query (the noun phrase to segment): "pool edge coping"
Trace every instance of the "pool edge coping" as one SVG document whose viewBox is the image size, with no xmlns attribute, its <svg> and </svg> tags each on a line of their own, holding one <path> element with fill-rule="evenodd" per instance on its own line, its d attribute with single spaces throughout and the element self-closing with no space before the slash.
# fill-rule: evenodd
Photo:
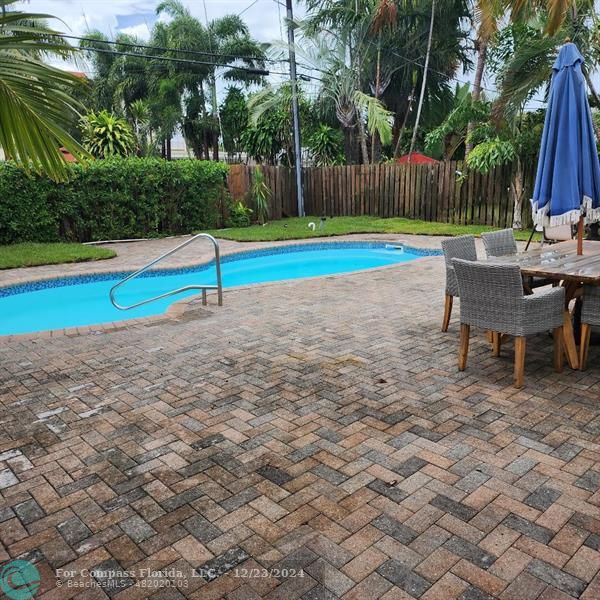
<svg viewBox="0 0 600 600">
<path fill-rule="evenodd" d="M 375 240 L 371 239 L 355 240 L 346 240 L 332 239 L 328 241 L 298 240 L 290 240 L 286 243 L 269 245 L 264 247 L 248 249 L 240 248 L 220 255 L 221 265 L 244 255 L 252 256 L 279 254 L 278 249 L 284 254 L 286 249 L 305 246 L 320 246 L 333 245 L 337 246 L 354 245 L 370 245 L 374 247 L 389 245 L 402 245 L 419 257 L 428 256 L 439 256 L 443 253 L 441 249 L 435 248 L 414 246 L 401 240 Z M 120 270 L 104 270 L 96 272 L 43 277 L 14 282 L 0 287 L 0 297 L 14 294 L 3 294 L 2 291 L 23 287 L 40 285 L 40 289 L 47 287 L 40 284 L 64 281 L 73 281 L 73 285 L 80 283 L 88 283 L 88 281 L 77 281 L 75 280 L 89 278 L 93 281 L 100 281 L 115 278 L 124 278 L 143 268 L 143 266 L 139 268 Z M 214 257 L 200 262 L 190 262 L 174 267 L 160 267 L 147 272 L 156 274 L 175 274 L 211 266 L 214 262 Z M 63 287 L 61 286 L 46 286 L 50 287 Z M 24 292 L 39 290 L 33 289 Z"/>
<path fill-rule="evenodd" d="M 164 313 L 104 323 L 85 325 L 75 327 L 44 330 L 34 332 L 0 335 L 0 341 L 28 341 L 40 338 L 45 339 L 57 337 L 75 337 L 81 335 L 95 335 L 128 328 L 137 325 L 145 326 L 151 323 L 180 317 L 187 311 L 190 306 L 195 306 L 201 297 L 201 293 L 185 298 L 174 301 Z M 233 291 L 241 291 L 252 288 L 330 278 L 335 278 L 379 271 L 405 265 L 406 261 L 392 264 L 347 272 L 247 284 L 224 289 L 223 293 Z M 423 253 L 417 255 L 415 259 L 409 263 L 426 259 L 438 258 L 442 255 L 440 249 L 414 247 L 397 240 L 361 240 L 351 241 L 333 240 L 329 242 L 311 242 L 312 245 L 347 244 L 366 243 L 403 245 Z M 275 246 L 251 250 L 242 249 L 225 254 L 220 258 L 252 253 L 271 248 L 288 247 L 296 244 Z M 201 263 L 197 263 L 187 266 L 168 269 L 158 269 L 155 271 L 170 271 L 209 265 L 215 259 L 211 259 Z M 35 280 L 35 283 L 64 279 L 69 277 L 62 276 Z M 106 275 L 118 272 L 92 273 L 92 275 Z M 216 295 L 216 292 L 207 292 L 207 299 Z M 24 285 L 29 282 L 24 282 L 16 285 Z M 85 275 L 78 275 L 77 277 L 85 277 Z"/>
</svg>

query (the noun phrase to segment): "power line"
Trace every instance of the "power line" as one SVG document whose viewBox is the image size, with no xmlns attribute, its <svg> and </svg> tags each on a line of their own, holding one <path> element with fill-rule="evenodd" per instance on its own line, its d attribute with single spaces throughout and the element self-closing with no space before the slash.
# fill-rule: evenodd
<svg viewBox="0 0 600 600">
<path fill-rule="evenodd" d="M 86 48 L 85 51 L 89 51 L 118 56 L 130 56 L 134 58 L 138 58 L 148 60 L 158 60 L 168 62 L 185 63 L 183 64 L 210 66 L 217 66 L 264 76 L 275 75 L 288 77 L 289 73 L 256 68 L 246 67 L 224 63 L 209 62 L 186 59 L 181 59 L 164 56 L 140 54 L 121 51 L 96 48 Z M 300 74 L 299 78 L 305 81 L 309 80 L 322 81 L 318 78 L 310 75 Z M 128 71 L 132 73 L 144 73 L 141 70 L 135 71 Z"/>
<path fill-rule="evenodd" d="M 240 12 L 239 12 L 237 16 L 241 16 L 243 14 L 255 5 L 260 0 L 253 0 L 253 2 Z"/>
<path fill-rule="evenodd" d="M 472 82 L 465 80 L 461 79 L 455 75 L 450 77 L 448 74 L 429 67 L 429 70 L 449 80 L 450 81 L 454 81 L 465 84 L 471 84 Z M 424 65 L 416 60 L 401 55 L 396 52 L 391 51 L 392 54 L 406 62 L 414 64 L 419 67 L 423 69 Z M 497 94 L 499 90 L 495 89 L 488 88 L 482 85 L 480 88 L 491 93 Z M 539 103 L 545 105 L 547 102 L 533 98 L 530 101 Z"/>
<path fill-rule="evenodd" d="M 60 35 L 64 38 L 103 44 L 107 44 L 135 48 L 140 48 L 150 50 L 159 51 L 174 52 L 183 54 L 214 57 L 212 56 L 217 56 L 223 58 L 246 60 L 251 60 L 274 63 L 287 62 L 287 59 L 270 59 L 265 57 L 249 56 L 241 56 L 221 53 L 196 50 L 170 48 L 159 46 L 109 40 L 102 40 L 88 37 L 84 37 L 64 34 Z M 79 48 L 83 51 L 91 50 L 93 48 Z"/>
<path fill-rule="evenodd" d="M 289 62 L 289 58 L 271 59 L 264 57 L 241 56 L 184 49 L 178 49 L 108 40 L 99 40 L 94 38 L 69 35 L 65 35 L 61 37 L 82 41 L 161 51 L 173 52 L 190 55 L 206 56 L 244 60 L 255 60 L 275 64 Z M 260 75 L 274 75 L 287 76 L 287 73 L 268 70 L 243 67 L 225 63 L 190 60 L 179 58 L 154 55 L 150 55 L 91 47 L 79 48 L 85 52 L 89 51 L 115 55 L 130 56 L 136 58 L 158 60 L 196 65 L 217 66 L 239 70 Z M 470 81 L 462 79 L 457 76 L 451 76 L 430 67 L 430 70 L 450 81 L 454 81 L 464 84 L 470 84 Z M 413 64 L 423 69 L 424 65 L 417 60 L 403 56 L 392 50 L 392 54 L 407 63 Z M 308 79 L 321 82 L 322 79 L 313 75 L 305 74 L 298 74 L 304 80 Z M 316 67 L 298 63 L 302 68 L 325 73 L 327 72 Z M 496 94 L 498 90 L 481 85 L 483 90 Z M 529 101 L 545 105 L 544 101 L 533 98 Z"/>
<path fill-rule="evenodd" d="M 195 65 L 218 66 L 247 72 L 252 74 L 268 76 L 271 72 L 267 70 L 263 69 L 243 67 L 224 63 L 211 62 L 207 62 L 185 59 L 181 59 L 170 57 L 153 55 L 139 54 L 128 52 L 95 48 L 89 48 L 85 50 L 87 51 L 97 52 L 112 55 L 131 56 L 131 57 L 154 60 L 158 60 Z M 272 73 L 284 75 L 286 73 Z"/>
</svg>

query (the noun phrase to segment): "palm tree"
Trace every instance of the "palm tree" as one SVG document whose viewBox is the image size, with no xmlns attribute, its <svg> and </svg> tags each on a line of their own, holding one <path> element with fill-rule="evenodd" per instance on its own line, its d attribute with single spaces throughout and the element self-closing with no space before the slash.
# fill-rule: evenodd
<svg viewBox="0 0 600 600">
<path fill-rule="evenodd" d="M 382 87 L 382 50 L 383 34 L 387 32 L 393 33 L 397 25 L 397 6 L 394 0 L 378 0 L 375 8 L 370 30 L 377 35 L 377 50 L 375 80 L 373 88 L 373 96 L 378 101 Z M 379 139 L 375 130 L 371 139 L 371 159 L 372 163 L 376 163 L 379 159 Z"/>
<path fill-rule="evenodd" d="M 183 135 L 197 157 L 203 156 L 203 146 L 207 145 L 209 137 L 216 137 L 215 127 L 210 127 L 206 106 L 206 95 L 204 85 L 211 73 L 211 64 L 196 64 L 171 62 L 166 64 L 163 60 L 163 68 L 154 75 L 152 82 L 150 104 L 155 121 L 160 125 L 161 136 L 164 149 L 163 154 L 170 158 L 170 141 L 179 124 Z M 178 50 L 190 50 L 209 53 L 210 47 L 210 39 L 206 29 L 179 0 L 164 0 L 157 5 L 156 14 L 170 16 L 170 22 L 156 22 L 152 32 L 152 45 L 170 49 L 161 53 L 170 58 L 182 58 Z M 210 54 L 205 59 L 198 59 L 198 63 L 210 63 Z M 185 56 L 184 58 L 194 60 L 194 56 Z M 208 148 L 203 158 L 208 158 Z"/>
<path fill-rule="evenodd" d="M 109 42 L 108 36 L 99 31 L 94 30 L 87 33 L 84 40 L 80 41 L 79 48 L 85 51 L 86 57 L 91 64 L 94 75 L 93 78 L 92 95 L 95 110 L 106 110 L 120 114 L 125 114 L 130 105 L 137 100 L 141 100 L 148 96 L 150 71 L 147 60 L 141 56 L 147 53 L 144 49 L 135 46 L 141 41 L 134 36 L 120 33 L 115 37 L 116 46 Z M 111 54 L 112 51 L 126 52 L 126 55 Z M 164 68 L 164 64 L 160 64 L 158 68 Z"/>
<path fill-rule="evenodd" d="M 476 65 L 472 90 L 472 101 L 477 102 L 481 99 L 482 83 L 486 62 L 489 44 L 497 32 L 499 20 L 505 11 L 505 0 L 476 0 L 473 7 L 473 11 L 477 25 L 477 33 L 475 43 L 475 48 L 477 55 Z M 465 158 L 467 158 L 473 146 L 470 140 L 470 135 L 474 126 L 473 122 L 469 122 L 467 128 L 467 138 L 465 150 Z"/>
<path fill-rule="evenodd" d="M 237 65 L 257 69 L 264 69 L 264 47 L 252 38 L 246 25 L 238 15 L 228 15 L 210 22 L 206 27 L 199 22 L 179 0 L 164 0 L 157 7 L 156 14 L 165 14 L 172 18 L 167 24 L 158 23 L 155 27 L 155 34 L 165 38 L 163 45 L 169 48 L 193 50 L 205 53 L 206 58 L 198 61 L 208 64 L 188 65 L 175 65 L 174 74 L 181 93 L 184 106 L 183 133 L 197 155 L 201 151 L 201 147 L 209 142 L 213 149 L 213 159 L 218 160 L 220 126 L 216 82 L 222 64 L 230 64 L 234 67 L 225 69 L 222 75 L 225 79 L 245 85 L 262 82 L 262 77 L 236 67 Z"/>
<path fill-rule="evenodd" d="M 59 149 L 63 146 L 78 159 L 83 160 L 89 156 L 80 144 L 66 131 L 79 117 L 80 106 L 74 98 L 75 91 L 83 82 L 68 72 L 46 65 L 42 60 L 46 55 L 69 56 L 73 50 L 56 32 L 48 27 L 45 20 L 52 17 L 48 15 L 27 13 L 10 9 L 15 0 L 0 0 L 0 133 L 0 144 L 6 156 L 27 170 L 46 174 L 57 181 L 66 178 L 66 164 Z"/>
<path fill-rule="evenodd" d="M 587 6 L 586 8 L 593 8 L 593 0 L 551 0 L 505 0 L 507 7 L 511 10 L 511 14 L 513 21 L 525 21 L 534 14 L 542 12 L 547 15 L 546 22 L 546 34 L 553 35 L 559 31 L 564 24 L 570 12 L 577 9 L 578 4 Z"/>
<path fill-rule="evenodd" d="M 566 39 L 571 39 L 580 49 L 586 49 L 586 67 L 584 71 L 588 86 L 597 105 L 600 109 L 600 100 L 590 74 L 600 63 L 600 54 L 596 41 L 595 10 L 593 0 L 581 0 L 576 4 L 570 0 L 565 0 L 562 4 L 568 8 L 559 22 L 553 12 L 540 11 L 535 18 L 524 23 L 515 21 L 509 30 L 505 42 L 510 47 L 504 52 L 510 54 L 510 59 L 498 75 L 500 95 L 495 105 L 495 112 L 498 118 L 518 113 L 522 107 L 535 93 L 548 85 L 552 71 L 552 65 L 560 47 Z"/>
<path fill-rule="evenodd" d="M 368 85 L 361 85 L 361 64 L 358 58 L 353 63 L 348 60 L 346 41 L 340 37 L 332 35 L 328 36 L 314 37 L 309 28 L 303 29 L 303 38 L 296 48 L 296 54 L 304 62 L 320 73 L 321 82 L 317 107 L 323 115 L 328 112 L 334 113 L 344 135 L 344 151 L 347 163 L 357 162 L 356 149 L 358 143 L 363 163 L 367 164 L 369 160 L 367 141 L 367 133 L 387 144 L 391 143 L 393 115 L 385 107 L 381 100 L 362 90 L 370 88 Z M 354 37 L 357 43 L 360 38 Z M 366 25 L 370 27 L 370 20 Z M 360 56 L 358 50 L 355 55 Z"/>
<path fill-rule="evenodd" d="M 210 88 L 212 117 L 218 125 L 218 129 L 222 137 L 216 82 L 219 72 L 222 72 L 223 79 L 247 86 L 262 83 L 263 77 L 247 70 L 235 68 L 235 63 L 232 68 L 219 66 L 218 62 L 237 63 L 250 69 L 264 69 L 265 47 L 253 39 L 246 24 L 238 15 L 227 15 L 208 23 L 208 29 L 210 44 L 210 51 L 215 53 L 214 66 L 208 79 L 208 83 Z M 213 146 L 213 159 L 218 161 L 218 135 Z"/>
<path fill-rule="evenodd" d="M 436 0 L 432 0 L 431 5 L 431 12 L 427 48 L 421 86 L 421 90 L 413 132 L 409 152 L 409 161 L 414 149 L 418 131 L 425 93 L 431 50 L 435 17 Z"/>
</svg>

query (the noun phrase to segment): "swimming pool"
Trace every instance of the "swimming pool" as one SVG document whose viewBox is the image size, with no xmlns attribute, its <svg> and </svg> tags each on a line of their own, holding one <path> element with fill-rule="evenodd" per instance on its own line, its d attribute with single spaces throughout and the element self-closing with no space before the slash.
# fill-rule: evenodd
<svg viewBox="0 0 600 600">
<path fill-rule="evenodd" d="M 192 291 L 170 297 L 127 311 L 117 310 L 109 300 L 110 287 L 129 273 L 122 272 L 72 277 L 23 284 L 0 289 L 0 335 L 21 334 L 49 330 L 110 323 L 166 313 L 172 303 L 200 292 Z M 351 272 L 411 261 L 425 255 L 438 255 L 439 251 L 396 246 L 380 242 L 331 242 L 315 244 L 295 244 L 227 255 L 221 258 L 223 288 L 230 288 L 251 284 Z M 193 267 L 151 271 L 128 283 L 118 290 L 116 299 L 119 303 L 129 305 L 176 288 L 196 283 L 216 283 L 215 268 L 213 262 Z"/>
</svg>

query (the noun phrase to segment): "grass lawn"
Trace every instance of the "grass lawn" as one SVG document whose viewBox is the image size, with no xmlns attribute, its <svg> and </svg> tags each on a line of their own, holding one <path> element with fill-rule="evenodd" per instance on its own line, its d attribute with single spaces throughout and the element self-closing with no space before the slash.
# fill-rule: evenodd
<svg viewBox="0 0 600 600">
<path fill-rule="evenodd" d="M 19 267 L 89 261 L 106 259 L 114 257 L 116 253 L 110 249 L 73 243 L 20 243 L 11 245 L 0 245 L 0 269 L 6 269 Z"/>
<path fill-rule="evenodd" d="M 257 225 L 243 228 L 233 228 L 209 231 L 212 235 L 224 239 L 240 241 L 271 241 L 342 235 L 357 233 L 395 233 L 428 235 L 451 236 L 470 234 L 478 235 L 487 231 L 492 231 L 496 228 L 474 225 L 457 225 L 400 218 L 381 218 L 366 216 L 359 217 L 338 217 L 328 218 L 323 229 L 319 229 L 320 217 L 291 218 L 270 222 L 264 226 Z M 526 241 L 530 234 L 529 230 L 515 231 L 515 237 L 519 240 Z M 308 227 L 309 222 L 316 222 L 316 229 L 313 233 Z"/>
</svg>

